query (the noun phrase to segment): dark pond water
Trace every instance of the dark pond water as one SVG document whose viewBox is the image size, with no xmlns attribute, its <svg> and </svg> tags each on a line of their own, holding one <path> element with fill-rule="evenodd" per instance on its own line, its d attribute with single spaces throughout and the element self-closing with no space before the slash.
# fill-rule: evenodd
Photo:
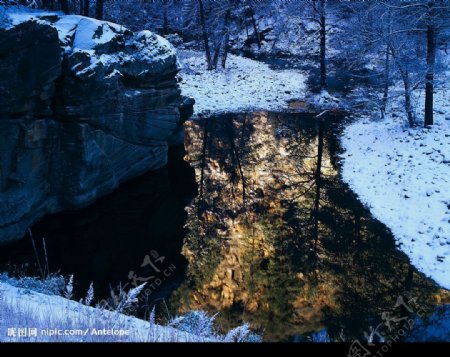
<svg viewBox="0 0 450 357">
<path fill-rule="evenodd" d="M 340 118 L 317 119 L 300 114 L 262 113 L 228 114 L 206 120 L 191 121 L 186 124 L 185 149 L 173 147 L 169 167 L 131 181 L 89 208 L 48 217 L 33 227 L 34 239 L 46 238 L 51 270 L 75 275 L 78 295 L 82 296 L 92 280 L 99 296 L 108 296 L 110 286 L 147 282 L 153 286 L 147 300 L 148 306 L 163 303 L 173 314 L 200 309 L 219 314 L 215 320 L 224 331 L 246 321 L 269 341 L 298 341 L 329 338 L 335 341 L 365 339 L 374 330 L 385 337 L 394 336 L 408 318 L 419 314 L 428 315 L 447 295 L 414 269 L 405 255 L 397 250 L 393 238 L 385 226 L 373 219 L 340 178 L 338 154 L 340 149 L 337 137 L 342 125 Z M 30 239 L 26 238 L 14 246 L 0 248 L 0 262 L 16 265 L 27 263 L 29 271 L 35 269 Z"/>
<path fill-rule="evenodd" d="M 128 182 L 111 194 L 102 198 L 92 206 L 81 210 L 57 214 L 46 218 L 32 227 L 32 231 L 42 265 L 44 265 L 43 238 L 45 238 L 50 272 L 60 271 L 65 274 L 74 274 L 76 299 L 84 297 L 92 280 L 97 297 L 102 298 L 109 297 L 111 288 L 116 288 L 120 282 L 128 289 L 145 281 L 159 283 L 153 290 L 151 299 L 155 300 L 167 297 L 167 292 L 174 289 L 183 279 L 187 261 L 180 253 L 186 231 L 183 227 L 187 217 L 185 209 L 197 191 L 193 169 L 183 160 L 184 147 L 178 147 L 170 149 L 168 166 L 156 172 L 152 172 Z M 0 248 L 0 258 L 5 270 L 16 270 L 21 273 L 40 275 L 30 238 L 28 234 L 23 240 L 9 246 Z M 153 261 L 158 271 L 154 271 L 152 265 L 142 266 L 147 256 Z"/>
</svg>

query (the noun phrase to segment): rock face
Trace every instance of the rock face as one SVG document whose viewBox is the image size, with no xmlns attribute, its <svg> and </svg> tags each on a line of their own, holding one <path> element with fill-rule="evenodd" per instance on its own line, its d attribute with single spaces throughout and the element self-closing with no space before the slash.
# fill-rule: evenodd
<svg viewBox="0 0 450 357">
<path fill-rule="evenodd" d="M 79 16 L 65 16 L 49 13 L 9 14 L 10 23 L 0 29 L 0 244 L 21 238 L 29 226 L 47 214 L 83 207 L 115 189 L 121 182 L 150 170 L 160 168 L 167 163 L 168 140 L 191 112 L 192 103 L 181 97 L 176 77 L 178 70 L 175 50 L 167 41 L 147 31 L 135 34 L 118 25 Z"/>
</svg>

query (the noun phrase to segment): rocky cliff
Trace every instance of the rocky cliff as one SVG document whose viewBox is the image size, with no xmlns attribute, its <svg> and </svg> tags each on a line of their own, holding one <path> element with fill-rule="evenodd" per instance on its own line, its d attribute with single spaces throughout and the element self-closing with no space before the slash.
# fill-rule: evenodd
<svg viewBox="0 0 450 357">
<path fill-rule="evenodd" d="M 9 11 L 3 16 L 0 28 L 0 244 L 21 238 L 29 226 L 47 214 L 83 207 L 115 189 L 121 182 L 150 170 L 166 165 L 168 141 L 191 110 L 192 104 L 181 97 L 176 76 L 178 68 L 175 50 L 166 40 L 148 31 L 133 33 L 121 26 L 80 16 L 66 16 L 56 13 L 16 13 Z"/>
</svg>

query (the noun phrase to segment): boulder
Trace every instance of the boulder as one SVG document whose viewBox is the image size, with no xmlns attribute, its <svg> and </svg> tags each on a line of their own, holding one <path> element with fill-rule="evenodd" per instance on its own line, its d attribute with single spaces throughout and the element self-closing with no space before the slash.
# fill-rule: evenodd
<svg viewBox="0 0 450 357">
<path fill-rule="evenodd" d="M 80 16 L 38 12 L 10 14 L 10 23 L 0 29 L 0 167 L 0 244 L 19 239 L 24 236 L 28 227 L 47 214 L 84 207 L 118 187 L 124 181 L 167 164 L 168 141 L 192 112 L 193 101 L 181 97 L 176 77 L 179 70 L 174 48 L 164 39 L 148 31 L 134 33 L 119 25 Z"/>
<path fill-rule="evenodd" d="M 32 21 L 28 21 L 8 29 L 0 29 L 0 116 L 17 115 L 51 115 L 50 104 L 54 92 L 55 80 L 61 75 L 61 51 L 58 40 L 58 33 L 55 28 Z"/>
</svg>

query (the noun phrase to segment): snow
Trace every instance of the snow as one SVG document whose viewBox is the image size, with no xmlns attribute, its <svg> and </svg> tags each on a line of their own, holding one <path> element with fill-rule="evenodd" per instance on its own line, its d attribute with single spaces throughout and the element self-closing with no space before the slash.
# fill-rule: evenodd
<svg viewBox="0 0 450 357">
<path fill-rule="evenodd" d="M 65 16 L 56 22 L 56 28 L 58 32 L 58 36 L 62 44 L 66 46 L 68 46 L 69 45 L 77 27 L 78 27 L 79 21 L 80 20 L 75 17 L 71 16 Z"/>
<path fill-rule="evenodd" d="M 45 280 L 41 280 L 29 277 L 19 279 L 11 278 L 4 274 L 0 274 L 0 342 L 260 342 L 262 337 L 251 332 L 248 322 L 236 327 L 225 334 L 218 332 L 215 327 L 215 319 L 216 315 L 212 316 L 203 311 L 191 311 L 181 316 L 176 316 L 170 319 L 168 325 L 162 326 L 155 323 L 155 309 L 151 313 L 148 321 L 143 320 L 114 311 L 92 307 L 60 296 L 61 290 L 72 293 L 73 275 L 67 286 L 62 276 L 51 276 Z M 88 293 L 90 303 L 94 298 L 95 293 L 91 284 Z M 12 335 L 10 330 L 20 330 L 25 331 L 25 336 Z M 26 335 L 33 329 L 39 331 L 34 336 Z M 49 336 L 44 331 L 58 331 L 58 335 L 53 334 Z M 101 333 L 97 331 L 110 331 Z"/>
<path fill-rule="evenodd" d="M 7 14 L 11 22 L 11 25 L 16 26 L 22 23 L 30 20 L 34 20 L 38 22 L 43 21 L 39 17 L 46 16 L 57 16 L 61 14 L 57 12 L 47 12 L 36 10 L 29 9 L 24 9 L 20 7 L 14 7 L 11 12 L 7 10 Z"/>
<path fill-rule="evenodd" d="M 159 36 L 154 33 L 147 30 L 145 30 L 136 34 L 136 40 L 135 44 L 139 52 L 138 51 L 139 56 L 146 58 L 151 58 L 155 61 L 162 62 L 166 61 L 167 58 L 176 56 L 176 51 L 174 47 L 163 37 Z"/>
<path fill-rule="evenodd" d="M 388 116 L 385 121 L 378 121 L 367 117 L 353 123 L 346 128 L 342 138 L 342 144 L 346 151 L 343 155 L 343 178 L 376 218 L 390 228 L 401 250 L 406 253 L 417 268 L 445 288 L 450 288 L 450 100 L 450 88 L 441 88 L 435 92 L 435 124 L 429 129 L 417 127 L 413 129 L 407 128 L 404 121 L 405 115 L 401 110 L 400 100 L 394 101 L 389 109 Z M 417 103 L 424 103 L 423 95 L 417 98 Z M 424 116 L 421 108 L 419 118 Z"/>
<path fill-rule="evenodd" d="M 81 17 L 83 16 L 70 15 L 69 18 L 73 18 L 74 21 L 78 20 L 77 31 L 75 32 L 75 36 L 73 45 L 74 49 L 89 50 L 95 49 L 97 45 L 106 43 L 113 40 L 118 34 L 123 33 L 117 25 L 112 26 L 109 24 L 100 22 L 100 21 L 89 18 Z M 58 29 L 58 21 L 54 26 Z M 68 21 L 64 17 L 62 21 Z"/>
<path fill-rule="evenodd" d="M 101 329 L 105 327 L 119 330 L 128 331 L 129 335 L 115 337 L 115 341 L 134 342 L 208 342 L 212 339 L 200 337 L 171 327 L 162 326 L 129 316 L 106 310 L 102 310 L 84 305 L 55 295 L 46 295 L 26 289 L 19 288 L 0 282 L 0 303 L 2 311 L 12 310 L 16 314 L 26 313 L 25 323 L 34 322 L 40 326 L 8 326 L 5 317 L 0 320 L 0 341 L 15 341 L 14 338 L 7 338 L 7 328 L 38 327 L 51 329 L 63 326 L 69 329 L 74 328 L 86 328 L 88 321 L 95 324 L 89 327 Z M 12 321 L 16 321 L 15 317 L 7 314 L 6 318 Z M 23 337 L 20 342 L 28 342 Z M 77 323 L 68 325 L 68 321 Z"/>
<path fill-rule="evenodd" d="M 76 76 L 91 75 L 96 72 L 97 66 L 113 67 L 112 72 L 108 74 L 106 80 L 119 74 L 113 69 L 131 68 L 130 64 L 137 61 L 141 61 L 143 66 L 147 66 L 146 70 L 140 74 L 144 75 L 159 71 L 162 67 L 175 61 L 176 52 L 173 46 L 165 39 L 149 31 L 142 31 L 134 35 L 126 28 L 120 25 L 105 21 L 101 21 L 91 18 L 78 15 L 65 15 L 60 12 L 47 12 L 29 9 L 18 6 L 6 9 L 0 13 L 8 19 L 3 26 L 15 26 L 26 21 L 32 20 L 44 24 L 52 25 L 57 31 L 59 39 L 64 51 L 63 55 L 75 52 L 84 52 L 89 58 L 90 64 L 81 63 L 72 67 Z M 122 47 L 124 52 L 117 52 L 118 45 Z"/>
<path fill-rule="evenodd" d="M 26 21 L 33 20 L 43 23 L 49 23 L 57 29 L 59 38 L 63 45 L 69 46 L 73 39 L 72 47 L 75 49 L 88 51 L 93 50 L 99 45 L 107 43 L 111 41 L 116 37 L 124 33 L 126 29 L 119 25 L 110 22 L 102 21 L 78 15 L 66 15 L 56 12 L 31 11 L 19 11 L 15 8 L 7 13 L 12 25 L 15 26 Z M 58 20 L 52 23 L 52 17 Z"/>
<path fill-rule="evenodd" d="M 179 50 L 178 54 L 181 65 L 181 87 L 183 95 L 192 97 L 197 101 L 194 107 L 196 115 L 207 112 L 214 113 L 254 110 L 269 110 L 273 111 L 287 109 L 287 101 L 304 97 L 306 89 L 306 75 L 298 70 L 273 70 L 266 64 L 229 54 L 226 68 L 207 72 L 204 55 L 200 52 L 184 50 Z"/>
<path fill-rule="evenodd" d="M 326 90 L 322 90 L 316 94 L 310 93 L 308 97 L 308 101 L 310 106 L 318 110 L 323 111 L 317 116 L 319 117 L 327 112 L 331 109 L 336 109 L 342 106 L 340 99 L 332 95 Z"/>
<path fill-rule="evenodd" d="M 107 77 L 106 75 L 107 80 L 108 78 L 112 78 L 116 76 L 121 76 L 122 78 L 123 74 L 121 72 L 116 69 L 114 69 Z"/>
<path fill-rule="evenodd" d="M 116 24 L 76 15 L 65 15 L 67 16 L 62 16 L 53 24 L 58 32 L 60 41 L 65 45 L 69 45 L 73 36 L 73 48 L 80 50 L 91 50 L 95 49 L 97 45 L 108 43 L 124 32 L 124 28 Z"/>
</svg>

